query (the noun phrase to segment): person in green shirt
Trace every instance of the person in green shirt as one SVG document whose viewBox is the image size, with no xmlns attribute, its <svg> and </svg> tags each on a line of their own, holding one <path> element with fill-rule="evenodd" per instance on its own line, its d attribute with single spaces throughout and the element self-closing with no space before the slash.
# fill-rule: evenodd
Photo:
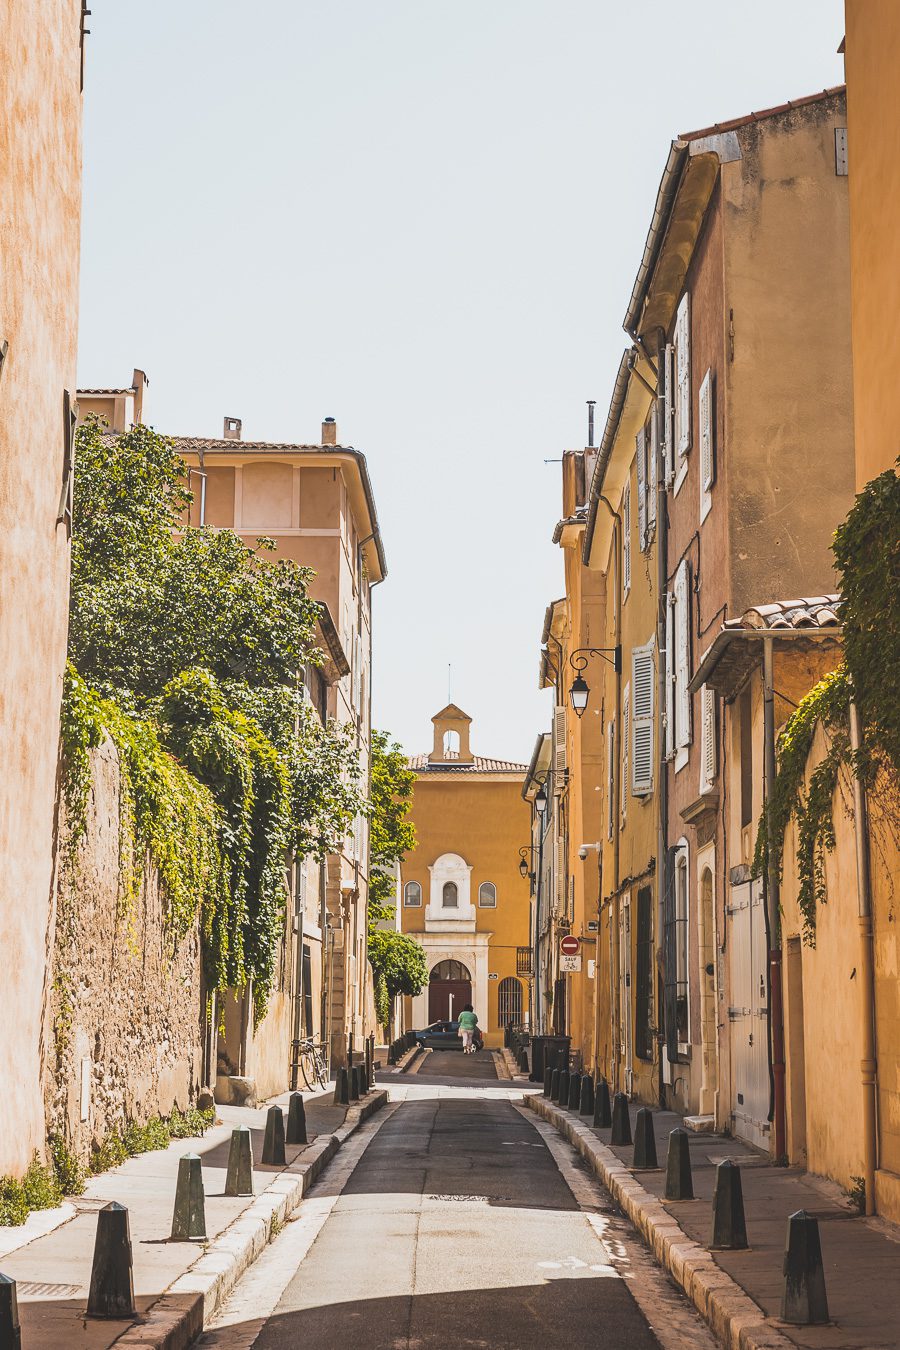
<svg viewBox="0 0 900 1350">
<path fill-rule="evenodd" d="M 478 1024 L 478 1019 L 471 1004 L 466 1004 L 460 1013 L 458 1019 L 460 1032 L 462 1037 L 464 1053 L 474 1053 L 475 1047 L 474 1042 L 475 1030 Z"/>
</svg>

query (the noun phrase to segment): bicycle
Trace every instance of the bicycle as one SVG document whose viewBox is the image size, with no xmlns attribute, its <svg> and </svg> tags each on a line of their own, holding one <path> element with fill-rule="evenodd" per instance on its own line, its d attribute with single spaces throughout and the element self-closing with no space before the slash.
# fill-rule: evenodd
<svg viewBox="0 0 900 1350">
<path fill-rule="evenodd" d="M 295 1060 L 295 1067 L 299 1067 L 306 1087 L 312 1091 L 316 1086 L 323 1088 L 327 1085 L 328 1077 L 324 1043 L 317 1043 L 311 1036 L 294 1042 Z"/>
</svg>

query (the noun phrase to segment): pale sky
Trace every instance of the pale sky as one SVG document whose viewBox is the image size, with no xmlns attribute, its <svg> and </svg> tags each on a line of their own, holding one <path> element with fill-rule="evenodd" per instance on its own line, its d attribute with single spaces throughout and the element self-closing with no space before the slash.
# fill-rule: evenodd
<svg viewBox="0 0 900 1350">
<path fill-rule="evenodd" d="M 336 417 L 341 441 L 366 452 L 390 573 L 375 593 L 374 718 L 414 753 L 430 747 L 430 717 L 447 702 L 447 663 L 453 664 L 453 699 L 472 716 L 475 753 L 528 760 L 537 732 L 550 724 L 549 695 L 536 689 L 544 607 L 562 592 L 562 559 L 550 539 L 561 501 L 559 454 L 586 443 L 585 399 L 595 398 L 600 433 L 625 337 L 621 327 L 670 141 L 674 135 L 842 83 L 842 0 L 614 0 L 219 0 L 93 0 L 86 74 L 80 385 L 128 384 L 135 365 L 149 374 L 148 420 L 165 433 L 220 435 L 224 415 L 242 417 L 244 438 L 315 442 L 323 416 Z"/>
</svg>

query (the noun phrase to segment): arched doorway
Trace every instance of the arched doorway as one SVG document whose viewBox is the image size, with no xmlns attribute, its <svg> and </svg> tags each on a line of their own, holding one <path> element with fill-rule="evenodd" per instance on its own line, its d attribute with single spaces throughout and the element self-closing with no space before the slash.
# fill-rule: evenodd
<svg viewBox="0 0 900 1350">
<path fill-rule="evenodd" d="M 438 1020 L 453 1020 L 465 1004 L 472 1002 L 472 987 L 470 971 L 464 964 L 456 960 L 445 960 L 440 962 L 432 969 L 429 979 L 428 1024 Z"/>
</svg>

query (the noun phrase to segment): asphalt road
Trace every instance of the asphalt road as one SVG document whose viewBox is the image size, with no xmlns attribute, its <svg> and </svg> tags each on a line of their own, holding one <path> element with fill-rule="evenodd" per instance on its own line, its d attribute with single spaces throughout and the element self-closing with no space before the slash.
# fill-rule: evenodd
<svg viewBox="0 0 900 1350">
<path fill-rule="evenodd" d="M 345 1151 L 344 1174 L 305 1201 L 307 1233 L 289 1223 L 233 1298 L 224 1330 L 203 1337 L 207 1347 L 285 1350 L 308 1346 L 324 1350 L 430 1350 L 437 1347 L 531 1347 L 554 1350 L 606 1347 L 610 1350 L 658 1350 L 660 1343 L 631 1292 L 638 1271 L 623 1258 L 617 1217 L 547 1128 L 513 1104 L 521 1094 L 495 1077 L 490 1056 L 433 1051 L 418 1075 L 406 1079 L 403 1100 L 370 1123 Z M 277 1297 L 266 1284 L 266 1261 L 278 1282 Z M 705 1345 L 703 1338 L 677 1344 Z"/>
</svg>

